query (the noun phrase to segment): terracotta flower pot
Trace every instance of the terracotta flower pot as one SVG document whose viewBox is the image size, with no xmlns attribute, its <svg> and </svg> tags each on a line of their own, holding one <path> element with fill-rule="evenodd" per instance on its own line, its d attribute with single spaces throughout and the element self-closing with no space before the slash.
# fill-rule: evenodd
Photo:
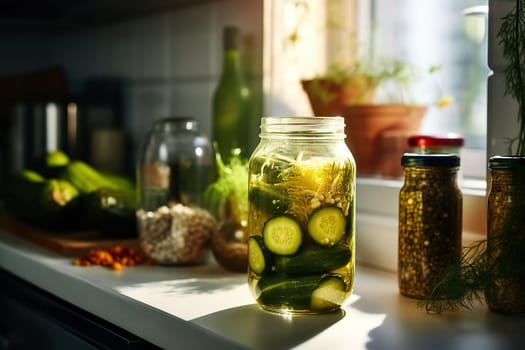
<svg viewBox="0 0 525 350">
<path fill-rule="evenodd" d="M 307 94 L 313 111 L 315 116 L 335 116 L 342 115 L 346 106 L 356 104 L 372 103 L 374 94 L 377 84 L 370 78 L 366 76 L 357 76 L 340 84 L 327 79 L 320 79 L 302 80 L 301 82 L 303 89 Z"/>
<path fill-rule="evenodd" d="M 346 141 L 355 158 L 358 175 L 376 175 L 380 173 L 380 169 L 388 169 L 395 175 L 399 175 L 400 163 L 401 156 L 405 150 L 402 146 L 394 148 L 380 149 L 387 135 L 391 136 L 394 131 L 403 138 L 408 139 L 411 133 L 418 133 L 422 120 L 427 110 L 427 106 L 419 105 L 387 104 L 370 104 L 368 105 L 358 105 L 346 106 L 344 110 Z M 398 165 L 392 168 L 393 163 Z"/>
</svg>

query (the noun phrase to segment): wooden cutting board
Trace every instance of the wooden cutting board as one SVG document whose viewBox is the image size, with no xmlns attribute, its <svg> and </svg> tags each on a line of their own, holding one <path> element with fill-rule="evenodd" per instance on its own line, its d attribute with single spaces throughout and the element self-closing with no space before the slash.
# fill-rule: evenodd
<svg viewBox="0 0 525 350">
<path fill-rule="evenodd" d="M 85 231 L 58 233 L 46 231 L 42 229 L 34 227 L 16 220 L 5 213 L 0 212 L 0 229 L 15 236 L 20 237 L 38 245 L 68 257 L 75 257 L 83 255 L 96 248 L 109 248 L 118 245 L 139 249 L 139 244 L 136 238 L 117 239 L 108 237 L 97 231 Z"/>
</svg>

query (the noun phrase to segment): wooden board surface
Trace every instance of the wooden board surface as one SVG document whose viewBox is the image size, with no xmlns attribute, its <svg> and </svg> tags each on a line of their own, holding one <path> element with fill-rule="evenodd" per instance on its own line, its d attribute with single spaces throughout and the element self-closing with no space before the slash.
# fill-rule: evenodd
<svg viewBox="0 0 525 350">
<path fill-rule="evenodd" d="M 73 257 L 85 254 L 92 249 L 101 248 L 108 248 L 117 245 L 121 245 L 137 249 L 139 248 L 138 240 L 133 238 L 121 239 L 107 237 L 96 231 L 84 231 L 61 233 L 49 232 L 20 222 L 4 213 L 0 213 L 0 228 L 6 232 L 30 241 L 38 245 L 68 257 Z"/>
</svg>

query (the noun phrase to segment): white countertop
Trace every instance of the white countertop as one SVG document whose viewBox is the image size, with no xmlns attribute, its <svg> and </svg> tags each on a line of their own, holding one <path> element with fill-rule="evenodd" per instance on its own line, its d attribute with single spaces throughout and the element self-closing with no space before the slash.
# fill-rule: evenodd
<svg viewBox="0 0 525 350">
<path fill-rule="evenodd" d="M 358 266 L 353 294 L 340 312 L 323 315 L 287 317 L 268 313 L 258 308 L 249 292 L 245 275 L 226 272 L 212 262 L 196 267 L 137 266 L 116 271 L 101 267 L 80 267 L 71 265 L 71 258 L 61 256 L 0 231 L 0 266 L 20 277 L 83 309 L 107 320 L 163 348 L 222 349 L 250 348 L 257 349 L 401 349 L 499 349 L 525 349 L 525 318 L 505 316 L 488 311 L 484 305 L 476 305 L 472 311 L 465 310 L 439 315 L 428 315 L 411 300 L 398 295 L 396 274 Z"/>
</svg>

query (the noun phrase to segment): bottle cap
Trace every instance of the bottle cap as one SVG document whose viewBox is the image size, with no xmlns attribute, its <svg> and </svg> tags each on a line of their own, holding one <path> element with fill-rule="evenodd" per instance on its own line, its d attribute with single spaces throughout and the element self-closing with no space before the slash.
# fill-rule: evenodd
<svg viewBox="0 0 525 350">
<path fill-rule="evenodd" d="M 234 26 L 228 26 L 224 28 L 224 49 L 227 50 L 235 50 L 239 48 L 239 28 Z"/>
<path fill-rule="evenodd" d="M 459 147 L 463 146 L 464 142 L 463 138 L 459 136 L 445 136 L 445 137 L 425 135 L 415 135 L 410 137 L 408 141 L 410 147 Z"/>
</svg>

